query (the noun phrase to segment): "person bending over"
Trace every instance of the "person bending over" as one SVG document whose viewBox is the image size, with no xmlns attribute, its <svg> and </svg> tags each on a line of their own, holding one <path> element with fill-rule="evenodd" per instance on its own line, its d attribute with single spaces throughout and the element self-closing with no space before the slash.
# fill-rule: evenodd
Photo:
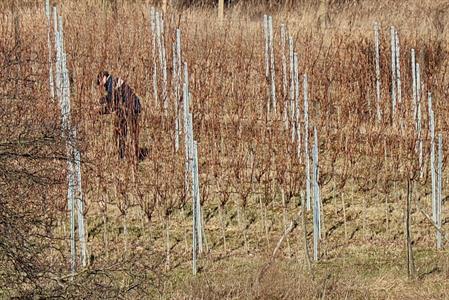
<svg viewBox="0 0 449 300">
<path fill-rule="evenodd" d="M 139 116 L 142 110 L 141 103 L 139 97 L 135 94 L 133 90 L 125 81 L 118 77 L 113 76 L 106 71 L 101 71 L 97 77 L 97 85 L 105 95 L 100 98 L 100 114 L 110 114 L 115 112 L 116 116 L 114 134 L 118 147 L 118 153 L 119 159 L 124 160 L 126 153 L 126 143 L 129 130 L 131 137 L 131 142 L 132 150 L 131 154 L 133 159 L 137 161 L 143 159 L 142 153 L 139 149 Z"/>
</svg>

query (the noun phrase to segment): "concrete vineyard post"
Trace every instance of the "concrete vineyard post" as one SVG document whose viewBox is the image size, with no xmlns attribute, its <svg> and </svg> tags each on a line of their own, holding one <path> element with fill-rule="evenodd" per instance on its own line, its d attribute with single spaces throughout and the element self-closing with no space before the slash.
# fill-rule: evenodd
<svg viewBox="0 0 449 300">
<path fill-rule="evenodd" d="M 291 113 L 291 142 L 293 143 L 295 142 L 297 123 L 296 125 L 297 119 L 297 112 L 296 110 L 298 98 L 298 93 L 299 91 L 297 83 L 298 80 L 297 75 L 297 56 L 296 51 L 293 55 L 292 68 L 292 97 L 291 104 L 292 102 Z"/>
<path fill-rule="evenodd" d="M 150 24 L 152 35 L 152 49 L 153 67 L 152 71 L 153 71 L 152 75 L 153 91 L 153 95 L 156 107 L 159 104 L 158 99 L 158 88 L 157 67 L 157 61 L 156 54 L 157 40 L 156 19 L 156 15 L 155 8 L 151 6 L 150 11 Z"/>
<path fill-rule="evenodd" d="M 415 122 L 415 126 L 417 130 L 417 93 L 416 66 L 416 62 L 415 49 L 411 49 L 411 62 L 412 82 L 412 99 L 413 115 L 413 119 Z"/>
<path fill-rule="evenodd" d="M 70 251 L 71 255 L 70 266 L 71 272 L 74 273 L 76 269 L 76 253 L 75 230 L 75 188 L 76 188 L 73 163 L 70 151 L 69 141 L 67 139 L 66 145 L 67 157 L 68 155 L 67 167 L 68 189 L 67 194 L 70 225 Z M 56 63 L 56 72 L 57 94 L 61 111 L 62 133 L 63 137 L 67 138 L 66 133 L 67 124 L 66 119 L 65 93 L 63 92 L 62 65 L 62 46 L 60 28 L 58 25 L 59 21 L 56 8 L 53 8 L 53 12 L 55 33 Z"/>
<path fill-rule="evenodd" d="M 194 139 L 192 112 L 190 112 L 189 105 L 192 96 L 189 90 L 189 81 L 187 64 L 184 62 L 184 85 L 183 89 L 184 109 L 184 138 L 186 156 L 185 167 L 185 175 L 186 193 L 191 195 L 192 203 L 192 231 L 192 266 L 194 276 L 197 272 L 197 261 L 199 253 L 203 253 L 203 243 L 205 242 L 204 231 L 202 220 L 200 194 L 200 186 L 198 168 L 198 148 L 197 143 Z M 188 186 L 190 182 L 190 191 Z"/>
<path fill-rule="evenodd" d="M 305 167 L 306 179 L 306 207 L 308 212 L 310 209 L 310 182 L 310 167 L 309 148 L 308 144 L 309 130 L 308 132 L 309 127 L 308 120 L 309 120 L 308 115 L 308 90 L 307 73 L 304 76 L 303 82 L 304 104 L 304 146 Z"/>
<path fill-rule="evenodd" d="M 268 16 L 264 14 L 263 19 L 264 37 L 265 45 L 264 49 L 265 67 L 265 74 L 266 82 L 269 83 L 270 79 L 270 66 L 269 45 L 269 39 L 268 20 Z M 269 114 L 270 110 L 270 102 L 271 98 L 270 93 L 270 87 L 268 84 L 267 89 L 267 105 L 266 103 L 267 114 Z"/>
<path fill-rule="evenodd" d="M 72 184 L 75 184 L 74 194 L 76 203 L 78 227 L 78 232 L 81 249 L 80 260 L 83 267 L 87 266 L 87 250 L 86 235 L 84 215 L 84 202 L 82 190 L 80 158 L 79 150 L 75 147 L 76 139 L 76 130 L 71 125 L 70 88 L 70 84 L 63 38 L 63 25 L 62 16 L 59 16 L 60 47 L 60 51 L 62 59 L 61 63 L 62 79 L 63 107 L 64 112 L 63 115 L 63 120 L 66 124 L 65 129 L 68 134 L 68 139 L 71 163 L 72 178 Z M 72 205 L 73 209 L 75 206 L 73 203 Z"/>
<path fill-rule="evenodd" d="M 395 29 L 392 25 L 390 29 L 391 41 L 391 76 L 392 74 L 391 81 L 391 117 L 391 121 L 394 122 L 394 118 L 396 107 L 396 84 L 397 80 L 396 61 L 396 48 Z"/>
<path fill-rule="evenodd" d="M 432 107 L 432 97 L 431 92 L 428 92 L 428 102 L 429 120 L 430 142 L 430 164 L 431 178 L 431 182 L 432 212 L 433 220 L 436 225 L 437 221 L 437 209 L 436 188 L 436 182 L 435 159 L 435 135 L 434 130 L 435 126 L 434 113 Z"/>
<path fill-rule="evenodd" d="M 219 22 L 223 22 L 224 18 L 224 0 L 218 0 L 218 18 Z"/>
<path fill-rule="evenodd" d="M 294 109 L 295 123 L 294 121 L 295 126 L 291 126 L 296 129 L 297 149 L 297 156 L 300 160 L 301 158 L 301 135 L 300 114 L 300 104 L 299 99 L 300 101 L 299 72 L 299 68 L 298 57 L 297 53 L 294 53 L 293 59 L 294 63 L 294 77 L 295 89 L 294 87 L 295 95 L 295 105 Z"/>
<path fill-rule="evenodd" d="M 75 160 L 76 180 L 78 193 L 77 198 L 78 222 L 78 226 L 79 236 L 81 247 L 81 262 L 83 267 L 86 267 L 88 262 L 87 247 L 87 231 L 85 226 L 84 209 L 84 202 L 82 190 L 81 179 L 81 171 L 80 160 L 81 162 L 79 150 L 75 148 L 74 151 Z"/>
<path fill-rule="evenodd" d="M 286 53 L 285 55 L 286 47 L 286 26 L 285 24 L 281 24 L 280 30 L 281 34 L 281 51 L 282 71 L 282 95 L 284 99 L 284 120 L 286 119 L 287 97 L 286 98 L 287 92 L 287 70 Z"/>
<path fill-rule="evenodd" d="M 165 44 L 164 31 L 164 21 L 161 13 L 157 12 L 155 14 L 155 24 L 157 43 L 158 50 L 159 56 L 159 62 L 161 70 L 162 78 L 162 104 L 164 113 L 167 114 L 168 107 L 167 90 L 167 73 Z"/>
<path fill-rule="evenodd" d="M 314 128 L 314 141 L 312 157 L 313 157 L 313 171 L 312 175 L 313 183 L 313 194 L 314 198 L 313 213 L 313 234 L 314 256 L 314 261 L 317 261 L 319 256 L 318 251 L 318 244 L 321 237 L 321 208 L 320 201 L 319 178 L 319 174 L 318 151 L 318 144 L 317 131 L 315 126 Z"/>
<path fill-rule="evenodd" d="M 161 69 L 161 74 L 162 72 L 163 66 L 162 49 L 161 26 L 160 28 L 161 24 L 159 20 L 160 18 L 158 10 L 155 14 L 155 22 L 156 36 L 156 40 L 158 52 L 159 60 L 159 66 Z M 162 101 L 164 101 L 164 92 L 162 92 Z"/>
<path fill-rule="evenodd" d="M 441 211 L 442 207 L 442 172 L 443 162 L 442 135 L 440 132 L 438 135 L 438 150 L 437 173 L 437 180 L 436 215 L 436 222 L 435 222 L 439 229 L 441 229 L 442 221 Z M 436 230 L 436 245 L 437 249 L 441 249 L 442 245 L 442 235 L 440 230 Z"/>
<path fill-rule="evenodd" d="M 276 99 L 275 78 L 275 65 L 274 48 L 273 27 L 273 25 L 272 16 L 269 16 L 268 19 L 269 44 L 270 60 L 270 75 L 271 93 L 270 91 L 271 99 L 271 105 L 273 109 L 273 111 L 276 115 L 277 107 Z"/>
<path fill-rule="evenodd" d="M 189 147 L 190 145 L 188 137 L 188 122 L 189 98 L 188 100 L 189 95 L 188 72 L 187 64 L 184 62 L 184 73 L 183 96 L 183 106 L 184 134 L 185 156 L 185 189 L 187 194 L 189 190 L 189 180 L 190 166 L 190 162 L 189 155 L 190 151 Z"/>
<path fill-rule="evenodd" d="M 47 35 L 48 53 L 49 73 L 49 82 L 50 96 L 52 100 L 53 100 L 55 96 L 54 85 L 53 72 L 52 51 L 51 36 L 50 38 L 51 24 L 50 5 L 49 0 L 46 0 L 45 8 L 45 12 L 47 19 Z"/>
<path fill-rule="evenodd" d="M 290 36 L 288 40 L 289 47 L 289 51 L 290 73 L 290 87 L 289 91 L 290 109 L 290 118 L 291 118 L 290 122 L 292 125 L 292 137 L 293 135 L 293 124 L 295 111 L 294 109 L 295 89 L 295 85 L 296 81 L 294 71 L 294 49 L 293 40 L 291 36 Z M 286 127 L 287 129 L 289 124 L 289 120 L 288 119 L 286 123 Z M 287 114 L 288 116 L 288 111 Z"/>
<path fill-rule="evenodd" d="M 53 20 L 55 39 L 56 58 L 55 69 L 55 81 L 56 95 L 60 102 L 61 98 L 61 85 L 60 80 L 61 76 L 60 63 L 61 60 L 59 56 L 60 55 L 57 44 L 59 45 L 59 39 L 58 24 L 57 11 L 55 7 L 53 9 Z"/>
<path fill-rule="evenodd" d="M 70 227 L 71 273 L 75 272 L 76 268 L 76 251 L 75 228 L 75 210 L 77 210 L 78 231 L 79 239 L 81 246 L 80 260 L 83 267 L 87 266 L 87 252 L 86 233 L 84 215 L 84 202 L 82 190 L 82 186 L 80 158 L 80 154 L 78 150 L 75 146 L 76 142 L 76 131 L 71 125 L 70 88 L 70 84 L 69 75 L 67 67 L 67 57 L 64 49 L 63 34 L 63 24 L 62 17 L 58 16 L 56 8 L 53 8 L 53 15 L 55 34 L 56 62 L 56 71 L 57 94 L 61 111 L 62 134 L 66 141 L 66 151 L 68 159 L 67 164 L 68 191 L 67 193 L 70 218 Z"/>
<path fill-rule="evenodd" d="M 424 177 L 423 176 L 424 167 L 423 158 L 423 150 L 422 129 L 422 123 L 421 102 L 421 85 L 420 70 L 420 66 L 417 62 L 416 67 L 416 87 L 417 117 L 417 132 L 418 138 L 417 142 L 418 148 L 418 154 L 420 174 L 420 178 Z"/>
<path fill-rule="evenodd" d="M 401 82 L 400 63 L 400 51 L 399 36 L 397 30 L 395 30 L 395 56 L 396 76 L 396 81 L 397 93 L 397 97 L 398 103 L 401 103 L 402 101 L 401 88 Z"/>
<path fill-rule="evenodd" d="M 374 23 L 375 43 L 375 63 L 376 85 L 376 105 L 377 119 L 379 123 L 381 120 L 381 110 L 380 106 L 381 102 L 381 80 L 380 59 L 380 44 L 379 31 L 379 27 L 378 23 Z"/>
<path fill-rule="evenodd" d="M 177 69 L 176 67 L 177 72 L 176 76 L 177 80 L 177 91 L 178 91 L 176 103 L 177 103 L 176 122 L 177 134 L 177 138 L 179 142 L 179 137 L 181 134 L 180 129 L 181 123 L 180 125 L 179 106 L 179 102 L 181 86 L 182 63 L 181 48 L 181 30 L 177 28 L 176 33 L 176 47 L 177 65 Z"/>
<path fill-rule="evenodd" d="M 179 78 L 177 76 L 178 72 L 177 71 L 177 65 L 178 67 L 177 61 L 176 46 L 176 42 L 175 42 L 172 47 L 173 59 L 172 61 L 173 65 L 172 64 L 173 72 L 172 77 L 174 105 L 175 118 L 174 123 L 174 142 L 175 152 L 178 152 L 179 148 L 179 124 L 178 119 L 179 115 L 178 114 L 179 110 L 178 108 L 179 104 L 178 99 L 179 101 L 179 93 L 178 95 L 179 89 L 178 82 Z"/>
<path fill-rule="evenodd" d="M 181 40 L 180 36 L 181 34 L 180 29 L 176 29 L 175 43 L 173 45 L 173 72 L 172 76 L 173 86 L 174 99 L 175 121 L 175 128 L 174 132 L 175 138 L 175 151 L 177 152 L 179 149 L 180 125 L 179 114 L 179 102 L 180 94 L 181 70 L 182 67 L 181 62 L 182 61 L 181 54 Z"/>
<path fill-rule="evenodd" d="M 194 141 L 194 163 L 195 167 L 194 172 L 195 190 L 196 212 L 197 222 L 198 226 L 197 230 L 198 240 L 199 252 L 202 253 L 203 251 L 203 243 L 204 245 L 203 236 L 204 231 L 203 226 L 203 221 L 201 209 L 200 191 L 199 170 L 198 172 L 199 167 L 198 162 L 198 148 L 197 141 Z"/>
</svg>

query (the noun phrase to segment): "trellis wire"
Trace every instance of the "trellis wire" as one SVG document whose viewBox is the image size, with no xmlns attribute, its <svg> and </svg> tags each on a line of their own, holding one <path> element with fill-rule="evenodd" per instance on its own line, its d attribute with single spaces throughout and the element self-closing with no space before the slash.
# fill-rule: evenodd
<svg viewBox="0 0 449 300">
<path fill-rule="evenodd" d="M 380 123 L 381 119 L 381 111 L 380 107 L 381 99 L 381 84 L 380 63 L 380 52 L 379 31 L 379 26 L 377 22 L 374 24 L 375 42 L 375 62 L 376 84 L 376 103 L 377 119 Z"/>
<path fill-rule="evenodd" d="M 318 144 L 317 131 L 315 126 L 314 129 L 314 142 L 312 158 L 313 158 L 313 193 L 314 197 L 313 214 L 313 232 L 314 254 L 314 260 L 317 261 L 318 259 L 318 247 L 319 239 L 321 239 L 321 210 L 320 199 L 319 180 L 319 176 L 318 153 Z"/>
<path fill-rule="evenodd" d="M 303 84 L 304 104 L 304 132 L 305 130 L 304 137 L 305 160 L 306 182 L 306 207 L 309 212 L 310 209 L 310 166 L 309 155 L 308 138 L 309 134 L 308 129 L 309 129 L 308 116 L 308 89 L 307 74 L 304 74 Z"/>
<path fill-rule="evenodd" d="M 396 68 L 396 53 L 395 46 L 396 48 L 395 33 L 395 29 L 392 25 L 390 29 L 391 39 L 391 72 L 392 76 L 391 81 L 391 107 L 392 111 L 391 112 L 392 122 L 394 122 L 394 116 L 396 108 L 396 84 L 397 80 L 396 77 L 397 73 Z"/>
<path fill-rule="evenodd" d="M 442 166 L 443 162 L 442 145 L 442 135 L 440 132 L 438 135 L 438 152 L 437 175 L 437 188 L 436 215 L 436 222 L 435 222 L 438 228 L 441 229 L 442 221 L 441 213 L 442 205 Z M 436 230 L 436 243 L 437 249 L 441 249 L 442 245 L 442 235 L 440 230 Z"/>
</svg>

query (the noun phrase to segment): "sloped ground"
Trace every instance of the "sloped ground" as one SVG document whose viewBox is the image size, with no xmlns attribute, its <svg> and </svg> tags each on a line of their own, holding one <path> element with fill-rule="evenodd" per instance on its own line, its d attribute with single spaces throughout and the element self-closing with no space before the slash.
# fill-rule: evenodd
<svg viewBox="0 0 449 300">
<path fill-rule="evenodd" d="M 435 229 L 418 208 L 430 214 L 429 138 L 426 93 L 432 90 L 437 132 L 443 132 L 444 154 L 447 148 L 447 53 L 445 20 L 432 17 L 445 7 L 440 3 L 406 1 L 390 9 L 390 2 L 329 6 L 329 25 L 325 28 L 315 26 L 315 6 L 305 5 L 302 9 L 275 12 L 276 83 L 279 114 L 266 115 L 267 83 L 265 76 L 261 17 L 264 7 L 256 7 L 252 13 L 237 5 L 231 9 L 223 27 L 215 23 L 215 13 L 209 9 L 193 9 L 166 15 L 167 66 L 171 66 L 171 45 L 176 25 L 182 29 L 182 54 L 189 67 L 195 137 L 199 144 L 200 181 L 206 239 L 205 252 L 200 258 L 200 273 L 195 277 L 191 275 L 191 198 L 185 196 L 183 138 L 179 152 L 174 151 L 174 100 L 169 67 L 169 114 L 162 113 L 160 98 L 155 100 L 152 85 L 153 55 L 147 5 L 125 3 L 115 15 L 109 7 L 93 1 L 88 3 L 67 2 L 63 8 L 65 45 L 72 78 L 72 116 L 78 130 L 83 162 L 83 187 L 85 197 L 90 267 L 82 269 L 70 281 L 64 145 L 60 137 L 57 103 L 49 100 L 46 25 L 45 16 L 29 7 L 5 13 L 2 22 L 0 95 L 3 107 L 0 155 L 2 170 L 2 219 L 0 235 L 0 297 L 6 297 L 130 298 L 331 299 L 443 299 L 447 293 L 448 262 L 446 250 L 434 250 Z M 283 88 L 279 25 L 284 19 L 294 40 L 299 57 L 300 75 L 309 75 L 309 123 L 318 129 L 323 232 L 319 248 L 320 260 L 308 269 L 305 258 L 302 222 L 287 237 L 274 260 L 272 254 L 285 227 L 299 212 L 305 184 L 303 151 L 298 159 L 296 141 L 292 142 L 290 129 L 285 130 L 282 114 L 288 94 Z M 133 86 L 143 101 L 142 145 L 149 148 L 149 155 L 135 170 L 131 163 L 118 161 L 113 135 L 113 116 L 97 116 L 96 110 L 99 93 L 93 84 L 97 72 L 103 69 L 122 76 Z M 420 178 L 415 149 L 416 135 L 412 115 L 409 51 L 416 47 L 423 78 L 424 173 Z M 395 122 L 391 123 L 389 24 L 396 25 L 400 35 L 403 102 L 399 106 Z M 412 233 L 416 270 L 416 279 L 407 279 L 404 225 L 407 178 L 413 178 Z M 376 122 L 374 78 L 374 46 L 372 24 L 374 20 L 381 22 L 382 122 Z M 312 240 L 312 214 L 308 211 L 306 227 L 310 251 Z M 447 225 L 443 198 L 443 231 Z M 448 181 L 443 177 L 443 196 Z"/>
</svg>

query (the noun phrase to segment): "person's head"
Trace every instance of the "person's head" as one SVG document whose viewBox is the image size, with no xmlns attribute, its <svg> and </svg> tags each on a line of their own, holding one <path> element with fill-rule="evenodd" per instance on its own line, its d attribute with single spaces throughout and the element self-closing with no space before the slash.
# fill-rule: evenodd
<svg viewBox="0 0 449 300">
<path fill-rule="evenodd" d="M 106 84 L 107 79 L 109 76 L 109 75 L 108 71 L 102 71 L 97 75 L 97 78 L 96 82 L 97 86 L 104 86 L 105 82 Z"/>
</svg>

